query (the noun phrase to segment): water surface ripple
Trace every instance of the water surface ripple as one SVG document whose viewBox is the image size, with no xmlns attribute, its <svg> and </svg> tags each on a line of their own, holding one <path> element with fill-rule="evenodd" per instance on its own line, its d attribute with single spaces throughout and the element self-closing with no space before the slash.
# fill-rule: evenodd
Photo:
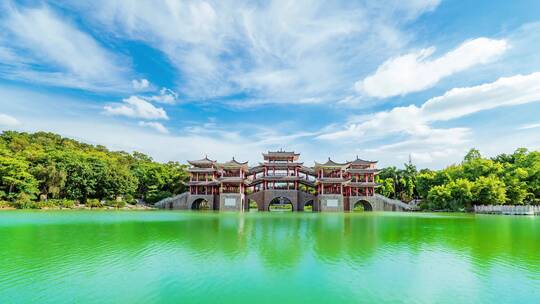
<svg viewBox="0 0 540 304">
<path fill-rule="evenodd" d="M 540 217 L 521 217 L 456 214 L 410 214 L 388 213 L 344 214 L 303 214 L 166 212 L 2 211 L 0 215 L 0 303 L 140 303 L 144 302 L 247 303 L 482 303 L 540 303 Z"/>
</svg>

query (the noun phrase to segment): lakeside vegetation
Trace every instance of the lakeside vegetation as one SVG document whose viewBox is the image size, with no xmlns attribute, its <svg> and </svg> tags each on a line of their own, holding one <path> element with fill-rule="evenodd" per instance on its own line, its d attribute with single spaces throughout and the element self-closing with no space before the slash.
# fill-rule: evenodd
<svg viewBox="0 0 540 304">
<path fill-rule="evenodd" d="M 141 153 L 113 152 L 102 146 L 86 144 L 51 133 L 39 132 L 33 134 L 10 131 L 5 131 L 0 136 L 0 208 L 7 207 L 26 209 L 37 208 L 74 208 L 82 204 L 88 208 L 97 208 L 108 207 L 121 208 L 128 204 L 135 205 L 139 199 L 151 204 L 161 199 L 186 191 L 184 183 L 188 178 L 187 167 L 177 162 L 159 163 L 154 161 L 148 156 Z"/>
<path fill-rule="evenodd" d="M 410 163 L 404 165 L 404 169 L 389 167 L 382 169 L 376 180 L 382 185 L 377 190 L 380 194 L 408 202 L 416 199 L 420 200 L 419 207 L 424 210 L 443 210 L 448 211 L 471 210 L 474 205 L 503 204 L 516 205 L 540 203 L 540 152 L 520 148 L 511 154 L 501 154 L 492 158 L 483 158 L 478 150 L 472 149 L 468 152 L 460 164 L 455 164 L 441 170 L 422 169 L 418 171 L 414 165 Z"/>
<path fill-rule="evenodd" d="M 164 198 L 187 191 L 185 183 L 189 178 L 186 165 L 176 162 L 160 163 L 141 153 L 113 152 L 102 146 L 86 144 L 51 133 L 39 132 L 31 134 L 5 130 L 0 136 L 0 208 L 40 209 L 45 208 L 92 208 L 122 208 L 143 201 L 150 205 Z M 478 150 L 471 149 L 460 164 L 453 165 L 441 170 L 417 169 L 412 163 L 405 164 L 403 169 L 392 167 L 383 168 L 375 180 L 382 185 L 377 190 L 380 194 L 408 202 L 418 200 L 422 210 L 445 210 L 449 211 L 470 210 L 474 204 L 506 204 L 515 205 L 540 203 L 540 152 L 521 148 L 510 154 L 502 154 L 492 158 L 483 158 Z"/>
</svg>

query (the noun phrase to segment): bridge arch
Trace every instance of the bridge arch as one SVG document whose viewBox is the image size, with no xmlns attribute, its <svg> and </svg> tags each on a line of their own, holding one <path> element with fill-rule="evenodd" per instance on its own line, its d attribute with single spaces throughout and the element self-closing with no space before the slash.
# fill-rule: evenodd
<svg viewBox="0 0 540 304">
<path fill-rule="evenodd" d="M 274 198 L 273 198 L 268 205 L 268 211 L 294 211 L 294 205 L 292 201 L 288 198 L 284 196 L 279 196 Z"/>
<path fill-rule="evenodd" d="M 254 199 L 250 198 L 246 198 L 245 200 L 245 204 L 244 211 L 253 211 L 257 210 L 257 211 L 261 210 L 261 204 L 257 201 Z"/>
<path fill-rule="evenodd" d="M 310 200 L 306 201 L 303 205 L 302 211 L 303 210 L 305 212 L 313 212 L 314 210 L 314 200 Z M 306 208 L 307 207 L 309 208 Z"/>
<path fill-rule="evenodd" d="M 371 203 L 365 200 L 357 200 L 352 207 L 352 211 L 373 211 L 373 207 Z"/>
<path fill-rule="evenodd" d="M 210 204 L 206 199 L 202 198 L 198 198 L 192 202 L 191 207 L 192 210 L 209 210 L 211 209 Z"/>
</svg>

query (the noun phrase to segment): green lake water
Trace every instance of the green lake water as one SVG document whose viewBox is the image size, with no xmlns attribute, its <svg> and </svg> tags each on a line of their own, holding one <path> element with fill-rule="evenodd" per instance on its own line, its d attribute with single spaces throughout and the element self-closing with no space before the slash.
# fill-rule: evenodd
<svg viewBox="0 0 540 304">
<path fill-rule="evenodd" d="M 0 303 L 347 303 L 540 303 L 540 217 L 524 217 L 453 214 L 372 213 L 359 214 L 287 213 L 252 213 L 238 214 L 161 211 L 1 211 L 0 216 Z"/>
</svg>

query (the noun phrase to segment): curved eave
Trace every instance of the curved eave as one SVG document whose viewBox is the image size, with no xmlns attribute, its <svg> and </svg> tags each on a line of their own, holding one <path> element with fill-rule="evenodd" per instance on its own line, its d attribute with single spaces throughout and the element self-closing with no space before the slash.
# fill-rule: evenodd
<svg viewBox="0 0 540 304">
<path fill-rule="evenodd" d="M 349 165 L 349 163 L 339 163 L 332 161 L 329 157 L 328 159 L 325 163 L 321 163 L 315 162 L 315 166 L 314 167 L 315 169 L 320 168 L 331 168 L 340 169 L 345 167 Z"/>
<path fill-rule="evenodd" d="M 341 178 L 324 178 L 320 179 L 317 179 L 317 183 L 324 184 L 338 184 L 347 182 L 347 179 Z"/>
<path fill-rule="evenodd" d="M 357 157 L 355 160 L 348 162 L 349 163 L 352 165 L 367 165 L 374 164 L 378 163 L 378 161 L 374 161 L 361 159 Z"/>
<path fill-rule="evenodd" d="M 345 171 L 349 173 L 370 173 L 377 174 L 381 171 L 377 169 L 357 169 L 349 168 L 345 170 Z"/>
<path fill-rule="evenodd" d="M 244 183 L 244 179 L 243 179 L 239 177 L 221 177 L 217 179 L 219 180 L 218 181 L 222 183 Z"/>
<path fill-rule="evenodd" d="M 199 168 L 195 167 L 193 168 L 188 168 L 188 172 L 199 173 L 211 173 L 216 172 L 216 169 L 212 168 Z"/>
<path fill-rule="evenodd" d="M 207 181 L 209 182 L 203 181 L 191 181 L 187 183 L 187 185 L 192 186 L 215 186 L 219 185 L 219 182 L 215 181 Z"/>
<path fill-rule="evenodd" d="M 375 182 L 347 182 L 346 184 L 345 182 L 345 186 L 356 187 L 377 187 L 381 185 Z"/>
<path fill-rule="evenodd" d="M 205 158 L 198 160 L 188 160 L 187 162 L 192 165 L 195 166 L 211 166 L 216 164 L 217 162 L 214 160 L 212 160 L 205 156 Z"/>
<path fill-rule="evenodd" d="M 264 167 L 260 166 L 254 166 L 256 167 L 252 167 L 248 169 L 248 174 L 254 174 L 259 173 L 264 171 Z"/>
<path fill-rule="evenodd" d="M 285 168 L 290 167 L 288 168 L 294 167 L 298 167 L 303 166 L 303 162 L 286 162 L 280 163 L 262 162 L 264 163 L 259 163 L 260 166 L 269 167 L 280 167 Z"/>
</svg>

